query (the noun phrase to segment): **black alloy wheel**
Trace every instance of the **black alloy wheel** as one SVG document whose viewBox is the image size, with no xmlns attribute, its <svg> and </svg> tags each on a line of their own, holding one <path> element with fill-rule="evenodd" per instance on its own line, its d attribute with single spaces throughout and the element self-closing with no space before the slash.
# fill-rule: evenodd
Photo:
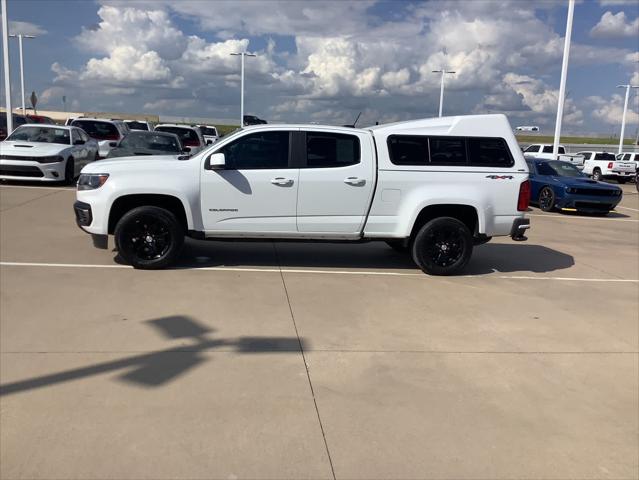
<svg viewBox="0 0 639 480">
<path fill-rule="evenodd" d="M 549 212 L 553 210 L 555 206 L 555 195 L 551 187 L 543 187 L 539 194 L 538 203 L 541 210 L 545 212 Z"/>
<path fill-rule="evenodd" d="M 419 231 L 415 237 L 412 248 L 413 260 L 424 272 L 434 275 L 451 275 L 457 273 L 465 267 L 470 259 L 473 247 L 473 241 L 472 236 L 467 226 L 459 220 L 449 217 L 440 217 L 427 222 Z"/>
<path fill-rule="evenodd" d="M 173 263 L 179 254 L 184 241 L 184 231 L 172 212 L 161 208 L 144 206 L 136 208 L 126 213 L 117 224 L 114 235 L 117 249 L 121 256 L 129 263 L 136 268 L 145 269 L 158 269 L 163 268 Z"/>
</svg>

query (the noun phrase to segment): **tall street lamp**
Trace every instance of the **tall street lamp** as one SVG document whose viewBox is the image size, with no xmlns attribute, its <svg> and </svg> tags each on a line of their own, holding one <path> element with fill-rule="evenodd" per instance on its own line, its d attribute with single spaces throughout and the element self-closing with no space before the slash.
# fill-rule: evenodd
<svg viewBox="0 0 639 480">
<path fill-rule="evenodd" d="M 620 140 L 618 150 L 618 154 L 622 153 L 624 136 L 625 130 L 625 123 L 628 104 L 629 97 L 629 93 L 631 88 L 639 88 L 639 86 L 636 86 L 628 84 L 626 85 L 618 85 L 617 88 L 625 88 L 626 90 L 625 96 L 624 107 L 622 117 Z"/>
<path fill-rule="evenodd" d="M 240 52 L 236 53 L 232 53 L 229 55 L 237 56 L 241 56 L 241 101 L 240 124 L 240 128 L 243 128 L 244 124 L 244 119 L 243 121 L 244 113 L 244 76 L 245 78 L 244 72 L 245 60 L 244 60 L 246 56 L 251 57 L 256 57 L 256 54 L 253 54 L 245 52 Z"/>
<path fill-rule="evenodd" d="M 564 48 L 561 75 L 556 122 L 553 146 L 553 158 L 557 159 L 562 124 L 565 95 L 565 90 L 569 57 L 570 49 L 572 27 L 574 11 L 574 0 L 569 0 Z"/>
<path fill-rule="evenodd" d="M 1 0 L 2 26 L 3 59 L 5 79 L 5 98 L 6 114 L 7 136 L 13 131 L 13 122 L 11 98 L 11 88 L 10 84 L 11 80 L 10 71 L 9 53 L 8 30 L 7 5 L 6 0 Z"/>
<path fill-rule="evenodd" d="M 18 38 L 19 46 L 20 73 L 21 85 L 21 91 L 22 111 L 23 115 L 26 115 L 25 98 L 25 94 L 24 87 L 25 89 L 24 78 L 24 71 L 23 48 L 23 38 L 32 39 L 37 37 L 32 35 L 18 34 L 11 34 L 10 37 L 14 38 Z"/>
<path fill-rule="evenodd" d="M 443 107 L 444 86 L 444 82 L 445 74 L 454 74 L 457 72 L 453 71 L 446 71 L 443 67 L 442 70 L 436 70 L 431 72 L 436 73 L 441 73 L 440 97 L 439 106 L 439 117 L 442 117 Z"/>
</svg>

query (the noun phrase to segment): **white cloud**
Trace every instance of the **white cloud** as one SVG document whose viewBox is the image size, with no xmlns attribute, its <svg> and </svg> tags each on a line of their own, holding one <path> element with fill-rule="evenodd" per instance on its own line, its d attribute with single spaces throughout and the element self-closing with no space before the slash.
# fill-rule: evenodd
<svg viewBox="0 0 639 480">
<path fill-rule="evenodd" d="M 169 80 L 171 72 L 166 63 L 155 51 L 141 51 L 131 46 L 124 45 L 116 47 L 111 52 L 109 57 L 98 59 L 93 58 L 87 63 L 85 71 L 80 74 L 80 80 L 104 80 L 118 82 L 129 82 L 138 83 L 152 81 Z"/>
<path fill-rule="evenodd" d="M 30 22 L 17 21 L 13 21 L 9 20 L 9 34 L 19 34 L 39 36 L 47 33 L 47 31 L 38 25 Z M 2 17 L 0 14 L 0 20 Z"/>
<path fill-rule="evenodd" d="M 602 16 L 600 20 L 590 31 L 590 35 L 595 38 L 618 38 L 622 37 L 635 38 L 639 37 L 639 17 L 635 18 L 633 21 L 627 20 L 625 12 L 621 11 L 615 14 L 607 10 Z"/>
<path fill-rule="evenodd" d="M 474 111 L 503 111 L 526 118 L 554 121 L 557 93 L 545 80 L 557 75 L 563 50 L 563 38 L 535 10 L 556 8 L 552 1 L 533 6 L 519 0 L 432 2 L 427 4 L 395 3 L 381 15 L 371 2 L 216 2 L 206 9 L 196 0 L 106 1 L 99 10 L 100 23 L 76 36 L 75 44 L 93 56 L 75 71 L 56 63 L 52 66 L 58 87 L 76 88 L 78 92 L 101 92 L 86 100 L 107 107 L 121 101 L 159 113 L 205 115 L 236 117 L 239 94 L 239 59 L 229 53 L 255 49 L 252 36 L 262 45 L 257 57 L 246 59 L 246 111 L 281 120 L 352 122 L 358 111 L 363 111 L 362 122 L 396 120 L 436 115 L 439 95 L 439 76 L 431 71 L 443 67 L 458 72 L 446 78 L 445 111 L 452 114 Z M 570 66 L 619 64 L 628 69 L 635 54 L 624 48 L 573 43 Z M 173 22 L 177 15 L 185 23 L 196 22 L 207 34 L 187 35 Z M 577 124 L 583 120 L 583 113 L 571 99 L 566 104 L 566 121 Z M 267 36 L 272 35 L 283 47 Z"/>
<path fill-rule="evenodd" d="M 92 53 L 110 54 L 117 48 L 124 45 L 130 45 L 141 51 L 152 50 L 165 59 L 174 59 L 179 58 L 187 47 L 187 37 L 173 25 L 167 12 L 162 10 L 144 10 L 126 7 L 118 7 L 106 5 L 97 10 L 101 20 L 95 28 L 88 29 L 83 28 L 82 33 L 75 38 L 76 46 Z"/>
<path fill-rule="evenodd" d="M 623 113 L 624 96 L 617 94 L 613 94 L 610 98 L 606 99 L 600 96 L 591 96 L 586 99 L 587 104 L 591 106 L 592 110 L 591 114 L 593 118 L 600 120 L 609 125 L 620 125 Z M 632 101 L 629 102 L 626 118 L 626 125 L 639 123 L 639 97 L 633 96 Z"/>
<path fill-rule="evenodd" d="M 599 0 L 599 2 L 602 7 L 611 6 L 633 5 L 636 5 L 636 0 Z"/>
</svg>

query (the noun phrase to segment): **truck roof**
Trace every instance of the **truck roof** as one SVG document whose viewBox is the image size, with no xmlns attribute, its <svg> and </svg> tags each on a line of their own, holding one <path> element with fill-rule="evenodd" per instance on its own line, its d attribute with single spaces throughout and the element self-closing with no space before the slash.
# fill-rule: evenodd
<svg viewBox="0 0 639 480">
<path fill-rule="evenodd" d="M 510 128 L 506 116 L 502 114 L 486 114 L 484 115 L 466 115 L 430 118 L 404 121 L 385 124 L 361 128 L 347 127 L 342 126 L 301 123 L 293 124 L 288 123 L 244 126 L 243 130 L 250 130 L 271 129 L 275 127 L 284 128 L 324 128 L 346 132 L 372 132 L 376 134 L 391 133 L 416 133 L 428 129 L 431 133 L 469 135 L 467 131 L 475 128 L 481 131 L 502 127 L 506 124 Z"/>
</svg>

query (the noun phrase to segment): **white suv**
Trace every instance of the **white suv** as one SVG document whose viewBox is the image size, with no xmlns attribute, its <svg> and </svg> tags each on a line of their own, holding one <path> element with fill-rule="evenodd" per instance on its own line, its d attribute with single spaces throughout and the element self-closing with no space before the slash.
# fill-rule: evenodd
<svg viewBox="0 0 639 480">
<path fill-rule="evenodd" d="M 111 144 L 119 142 L 130 131 L 127 125 L 122 120 L 116 120 L 89 118 L 79 118 L 72 120 L 71 125 L 83 129 L 90 137 L 98 142 L 99 147 L 98 156 L 105 159 L 112 147 Z"/>
</svg>

